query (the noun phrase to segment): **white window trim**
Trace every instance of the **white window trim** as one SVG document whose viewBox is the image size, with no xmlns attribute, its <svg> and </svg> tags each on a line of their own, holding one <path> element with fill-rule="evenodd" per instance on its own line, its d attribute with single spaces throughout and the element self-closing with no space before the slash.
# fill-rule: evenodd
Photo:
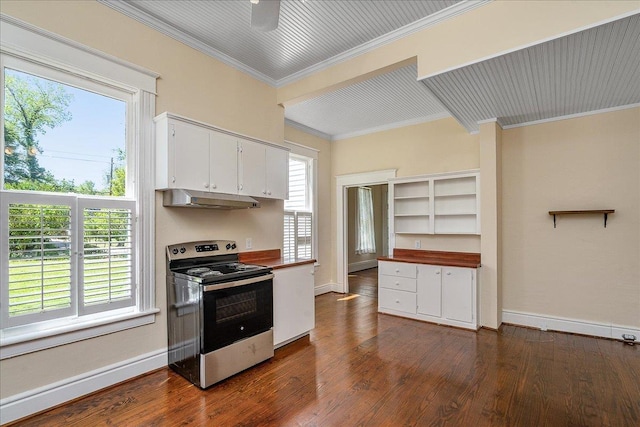
<svg viewBox="0 0 640 427">
<path fill-rule="evenodd" d="M 311 187 L 312 195 L 312 256 L 316 260 L 314 266 L 319 267 L 320 265 L 318 246 L 318 217 L 317 213 L 318 207 L 318 192 L 317 188 L 318 176 L 318 156 L 319 150 L 286 140 L 284 144 L 289 149 L 291 154 L 294 154 L 307 157 L 312 159 Z"/>
<path fill-rule="evenodd" d="M 86 80 L 128 91 L 134 95 L 134 111 L 130 116 L 137 131 L 133 136 L 135 149 L 127 156 L 130 162 L 134 162 L 136 175 L 133 179 L 143 191 L 136 192 L 137 206 L 140 215 L 137 219 L 139 249 L 137 258 L 140 274 L 137 298 L 138 305 L 136 310 L 127 309 L 100 315 L 85 316 L 87 319 L 72 319 L 66 322 L 56 322 L 46 325 L 34 325 L 30 328 L 22 327 L 0 332 L 0 360 L 77 341 L 95 337 L 155 322 L 155 314 L 160 311 L 155 306 L 155 240 L 154 236 L 155 194 L 153 187 L 155 172 L 154 128 L 156 79 L 158 74 L 5 15 L 0 13 L 1 36 L 0 41 L 0 52 L 29 62 L 43 65 Z M 3 132 L 3 122 L 0 114 L 0 131 Z M 3 173 L 3 163 L 0 161 L 0 177 Z"/>
</svg>

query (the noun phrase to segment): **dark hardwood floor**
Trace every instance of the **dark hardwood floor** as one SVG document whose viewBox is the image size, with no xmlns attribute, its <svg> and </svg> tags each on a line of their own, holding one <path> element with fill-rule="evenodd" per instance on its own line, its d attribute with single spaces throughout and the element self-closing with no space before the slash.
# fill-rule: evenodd
<svg viewBox="0 0 640 427">
<path fill-rule="evenodd" d="M 349 288 L 349 293 L 377 299 L 378 291 L 378 267 L 364 270 L 348 274 Z"/>
<path fill-rule="evenodd" d="M 476 333 L 376 313 L 377 300 L 369 297 L 325 294 L 316 298 L 317 324 L 309 339 L 302 339 L 276 351 L 274 358 L 204 391 L 200 390 L 168 369 L 162 369 L 20 422 L 24 426 L 92 426 L 99 425 L 134 426 L 468 426 L 640 426 L 640 348 L 609 340 L 503 325 L 499 332 L 482 330 Z"/>
</svg>

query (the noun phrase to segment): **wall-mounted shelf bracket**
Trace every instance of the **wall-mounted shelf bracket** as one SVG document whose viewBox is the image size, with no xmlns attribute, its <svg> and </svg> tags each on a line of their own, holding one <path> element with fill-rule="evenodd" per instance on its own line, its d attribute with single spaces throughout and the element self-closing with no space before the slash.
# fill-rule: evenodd
<svg viewBox="0 0 640 427">
<path fill-rule="evenodd" d="M 549 215 L 552 215 L 553 217 L 554 228 L 556 228 L 556 215 L 579 214 L 604 214 L 604 227 L 606 228 L 607 224 L 608 214 L 612 214 L 616 211 L 612 209 L 606 209 L 604 210 L 583 210 L 561 211 L 549 211 Z"/>
</svg>

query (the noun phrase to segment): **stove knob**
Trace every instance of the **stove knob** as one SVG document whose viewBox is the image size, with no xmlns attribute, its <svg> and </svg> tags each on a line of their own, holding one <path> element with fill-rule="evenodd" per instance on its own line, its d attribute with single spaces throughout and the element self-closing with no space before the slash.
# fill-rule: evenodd
<svg viewBox="0 0 640 427">
<path fill-rule="evenodd" d="M 186 252 L 186 249 L 183 247 L 180 248 L 180 253 L 183 254 Z"/>
<path fill-rule="evenodd" d="M 231 245 L 229 242 L 226 246 L 226 249 L 229 250 L 231 249 Z"/>
<path fill-rule="evenodd" d="M 172 248 L 172 252 L 174 255 L 178 254 L 178 250 L 179 249 L 175 248 L 173 250 Z"/>
<path fill-rule="evenodd" d="M 234 242 L 231 246 L 231 249 L 236 249 L 236 247 L 237 247 L 235 243 Z"/>
</svg>

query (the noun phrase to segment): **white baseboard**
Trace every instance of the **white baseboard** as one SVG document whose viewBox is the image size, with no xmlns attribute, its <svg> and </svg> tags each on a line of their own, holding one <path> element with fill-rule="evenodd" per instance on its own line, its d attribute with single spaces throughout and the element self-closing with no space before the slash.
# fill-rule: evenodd
<svg viewBox="0 0 640 427">
<path fill-rule="evenodd" d="M 374 268 L 378 266 L 378 262 L 377 259 L 372 259 L 370 260 L 366 260 L 352 263 L 348 264 L 348 272 L 351 273 L 367 269 Z"/>
<path fill-rule="evenodd" d="M 8 423 L 53 407 L 88 394 L 162 367 L 167 365 L 167 349 L 162 349 L 70 378 L 5 398 L 0 401 L 0 424 Z"/>
<path fill-rule="evenodd" d="M 564 332 L 575 333 L 587 335 L 622 340 L 622 334 L 630 334 L 636 336 L 640 340 L 640 328 L 620 325 L 598 323 L 594 322 L 577 319 L 561 318 L 537 314 L 519 312 L 515 311 L 502 310 L 502 321 L 506 323 L 538 328 L 542 330 L 550 330 Z"/>
<path fill-rule="evenodd" d="M 327 293 L 332 292 L 333 290 L 334 285 L 330 283 L 325 284 L 314 287 L 314 296 L 316 296 Z"/>
</svg>

